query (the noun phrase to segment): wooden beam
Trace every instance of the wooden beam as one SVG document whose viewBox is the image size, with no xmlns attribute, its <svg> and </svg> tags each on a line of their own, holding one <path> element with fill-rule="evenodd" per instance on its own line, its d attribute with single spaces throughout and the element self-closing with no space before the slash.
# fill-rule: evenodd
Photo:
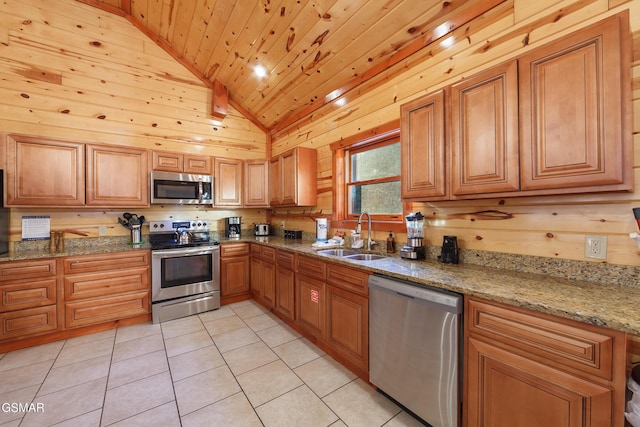
<svg viewBox="0 0 640 427">
<path fill-rule="evenodd" d="M 229 100 L 227 87 L 221 82 L 216 78 L 213 83 L 213 96 L 212 109 L 211 114 L 214 118 L 223 119 L 227 116 L 228 110 L 228 102 Z"/>
</svg>

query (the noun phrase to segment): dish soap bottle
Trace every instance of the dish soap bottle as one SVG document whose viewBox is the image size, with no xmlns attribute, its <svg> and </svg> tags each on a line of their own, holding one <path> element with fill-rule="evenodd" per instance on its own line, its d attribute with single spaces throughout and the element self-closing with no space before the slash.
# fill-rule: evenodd
<svg viewBox="0 0 640 427">
<path fill-rule="evenodd" d="M 395 239 L 393 235 L 391 230 L 387 239 L 387 253 L 395 253 Z"/>
</svg>

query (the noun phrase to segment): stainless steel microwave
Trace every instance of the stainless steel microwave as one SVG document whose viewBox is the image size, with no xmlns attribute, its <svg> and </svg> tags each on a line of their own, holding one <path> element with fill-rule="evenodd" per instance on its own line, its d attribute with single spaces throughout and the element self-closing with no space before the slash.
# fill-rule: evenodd
<svg viewBox="0 0 640 427">
<path fill-rule="evenodd" d="M 150 175 L 151 183 L 151 204 L 176 204 L 174 205 L 198 204 L 202 205 L 213 204 L 213 177 L 208 175 L 202 175 L 181 173 L 152 171 Z"/>
</svg>

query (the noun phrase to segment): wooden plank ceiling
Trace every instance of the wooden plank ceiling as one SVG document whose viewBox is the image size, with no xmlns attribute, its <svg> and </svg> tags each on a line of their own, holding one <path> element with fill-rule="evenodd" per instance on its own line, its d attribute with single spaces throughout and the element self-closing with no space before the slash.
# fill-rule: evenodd
<svg viewBox="0 0 640 427">
<path fill-rule="evenodd" d="M 334 101 L 362 83 L 491 9 L 505 0 L 183 0 L 78 0 L 125 16 L 167 50 L 172 55 L 213 87 L 216 80 L 226 86 L 233 105 L 273 132 L 292 125 L 299 119 L 325 104 Z M 255 65 L 263 65 L 268 72 L 264 78 L 257 77 L 254 72 Z"/>
</svg>

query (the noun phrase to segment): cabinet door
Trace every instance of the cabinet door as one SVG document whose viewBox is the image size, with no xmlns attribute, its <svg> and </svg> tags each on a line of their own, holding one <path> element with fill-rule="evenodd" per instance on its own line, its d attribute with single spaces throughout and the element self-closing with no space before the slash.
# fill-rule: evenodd
<svg viewBox="0 0 640 427">
<path fill-rule="evenodd" d="M 368 356 L 369 352 L 368 345 L 368 298 L 328 285 L 327 290 L 328 317 L 327 334 L 327 340 L 332 347 L 361 369 L 368 372 Z"/>
<path fill-rule="evenodd" d="M 278 206 L 282 204 L 282 182 L 281 167 L 280 158 L 275 158 L 270 161 L 269 181 L 270 195 L 270 206 Z"/>
<path fill-rule="evenodd" d="M 175 172 L 179 173 L 183 172 L 184 159 L 184 155 L 179 153 L 156 151 L 152 151 L 152 169 L 155 171 L 162 171 Z"/>
<path fill-rule="evenodd" d="M 263 283 L 264 284 L 262 297 L 264 302 L 270 307 L 274 307 L 276 303 L 276 268 L 275 264 L 270 263 L 262 261 L 262 265 Z"/>
<path fill-rule="evenodd" d="M 147 150 L 132 148 L 91 145 L 87 145 L 87 206 L 128 207 L 142 207 L 149 206 L 149 182 Z"/>
<path fill-rule="evenodd" d="M 324 282 L 298 273 L 296 276 L 296 321 L 299 326 L 310 334 L 321 339 L 325 339 L 326 327 L 326 286 Z"/>
<path fill-rule="evenodd" d="M 278 266 L 276 269 L 276 301 L 275 308 L 277 311 L 291 320 L 295 320 L 295 275 L 294 271 Z"/>
<path fill-rule="evenodd" d="M 0 340 L 12 338 L 21 338 L 30 335 L 56 331 L 58 329 L 57 314 L 57 310 L 55 305 L 49 305 L 47 306 L 13 311 L 0 314 Z"/>
<path fill-rule="evenodd" d="M 262 295 L 264 294 L 264 280 L 263 263 L 260 259 L 251 258 L 251 283 L 250 287 L 255 299 L 262 299 Z"/>
<path fill-rule="evenodd" d="M 612 390 L 529 360 L 474 338 L 469 338 L 468 342 L 467 374 L 465 378 L 467 382 L 466 414 L 468 427 L 514 426 L 523 427 L 555 426 L 580 427 L 612 426 Z"/>
<path fill-rule="evenodd" d="M 215 177 L 214 175 L 215 199 L 215 206 L 242 206 L 242 160 L 215 158 L 214 163 Z"/>
<path fill-rule="evenodd" d="M 297 151 L 294 150 L 281 156 L 280 162 L 282 179 L 281 184 L 282 198 L 281 202 L 285 205 L 296 205 L 297 201 L 297 189 L 298 185 L 297 180 Z"/>
<path fill-rule="evenodd" d="M 32 279 L 28 280 L 11 282 L 0 284 L 0 312 L 10 311 L 41 306 L 51 305 L 56 303 L 56 296 L 57 282 L 55 277 L 50 278 Z"/>
<path fill-rule="evenodd" d="M 193 174 L 212 175 L 212 162 L 210 156 L 202 156 L 198 155 L 184 154 L 184 167 L 183 172 Z"/>
<path fill-rule="evenodd" d="M 221 259 L 221 297 L 225 297 L 243 294 L 250 292 L 250 257 L 248 255 L 243 256 Z"/>
<path fill-rule="evenodd" d="M 415 100 L 401 106 L 401 168 L 402 198 L 409 200 L 413 199 L 426 200 L 442 200 L 448 198 L 446 176 L 444 101 L 444 92 L 442 90 Z"/>
<path fill-rule="evenodd" d="M 243 195 L 245 207 L 269 207 L 270 200 L 269 195 L 269 161 L 265 160 L 254 160 L 252 161 L 245 161 L 244 166 L 244 191 Z"/>
<path fill-rule="evenodd" d="M 91 298 L 74 301 L 65 302 L 65 328 L 73 328 L 109 322 L 117 322 L 122 319 L 148 314 L 150 311 L 150 305 L 149 290 L 133 292 L 98 298 Z"/>
<path fill-rule="evenodd" d="M 270 172 L 271 206 L 315 206 L 317 202 L 317 153 L 315 149 L 303 147 L 297 147 L 271 160 L 271 168 Z"/>
<path fill-rule="evenodd" d="M 515 191 L 519 189 L 518 116 L 518 92 L 517 61 L 513 61 L 483 72 L 452 86 L 451 91 L 451 140 L 452 144 L 451 159 L 451 191 L 453 195 L 463 195 Z"/>
<path fill-rule="evenodd" d="M 84 144 L 10 135 L 7 139 L 7 196 L 6 200 L 7 206 L 83 206 L 85 202 L 85 174 L 84 159 L 85 151 Z"/>
<path fill-rule="evenodd" d="M 609 189 L 630 189 L 632 156 L 630 140 L 631 132 L 626 110 L 630 98 L 628 32 L 628 20 L 618 15 L 528 53 L 520 58 L 520 101 L 522 190 L 539 190 L 599 186 L 615 186 Z"/>
</svg>

